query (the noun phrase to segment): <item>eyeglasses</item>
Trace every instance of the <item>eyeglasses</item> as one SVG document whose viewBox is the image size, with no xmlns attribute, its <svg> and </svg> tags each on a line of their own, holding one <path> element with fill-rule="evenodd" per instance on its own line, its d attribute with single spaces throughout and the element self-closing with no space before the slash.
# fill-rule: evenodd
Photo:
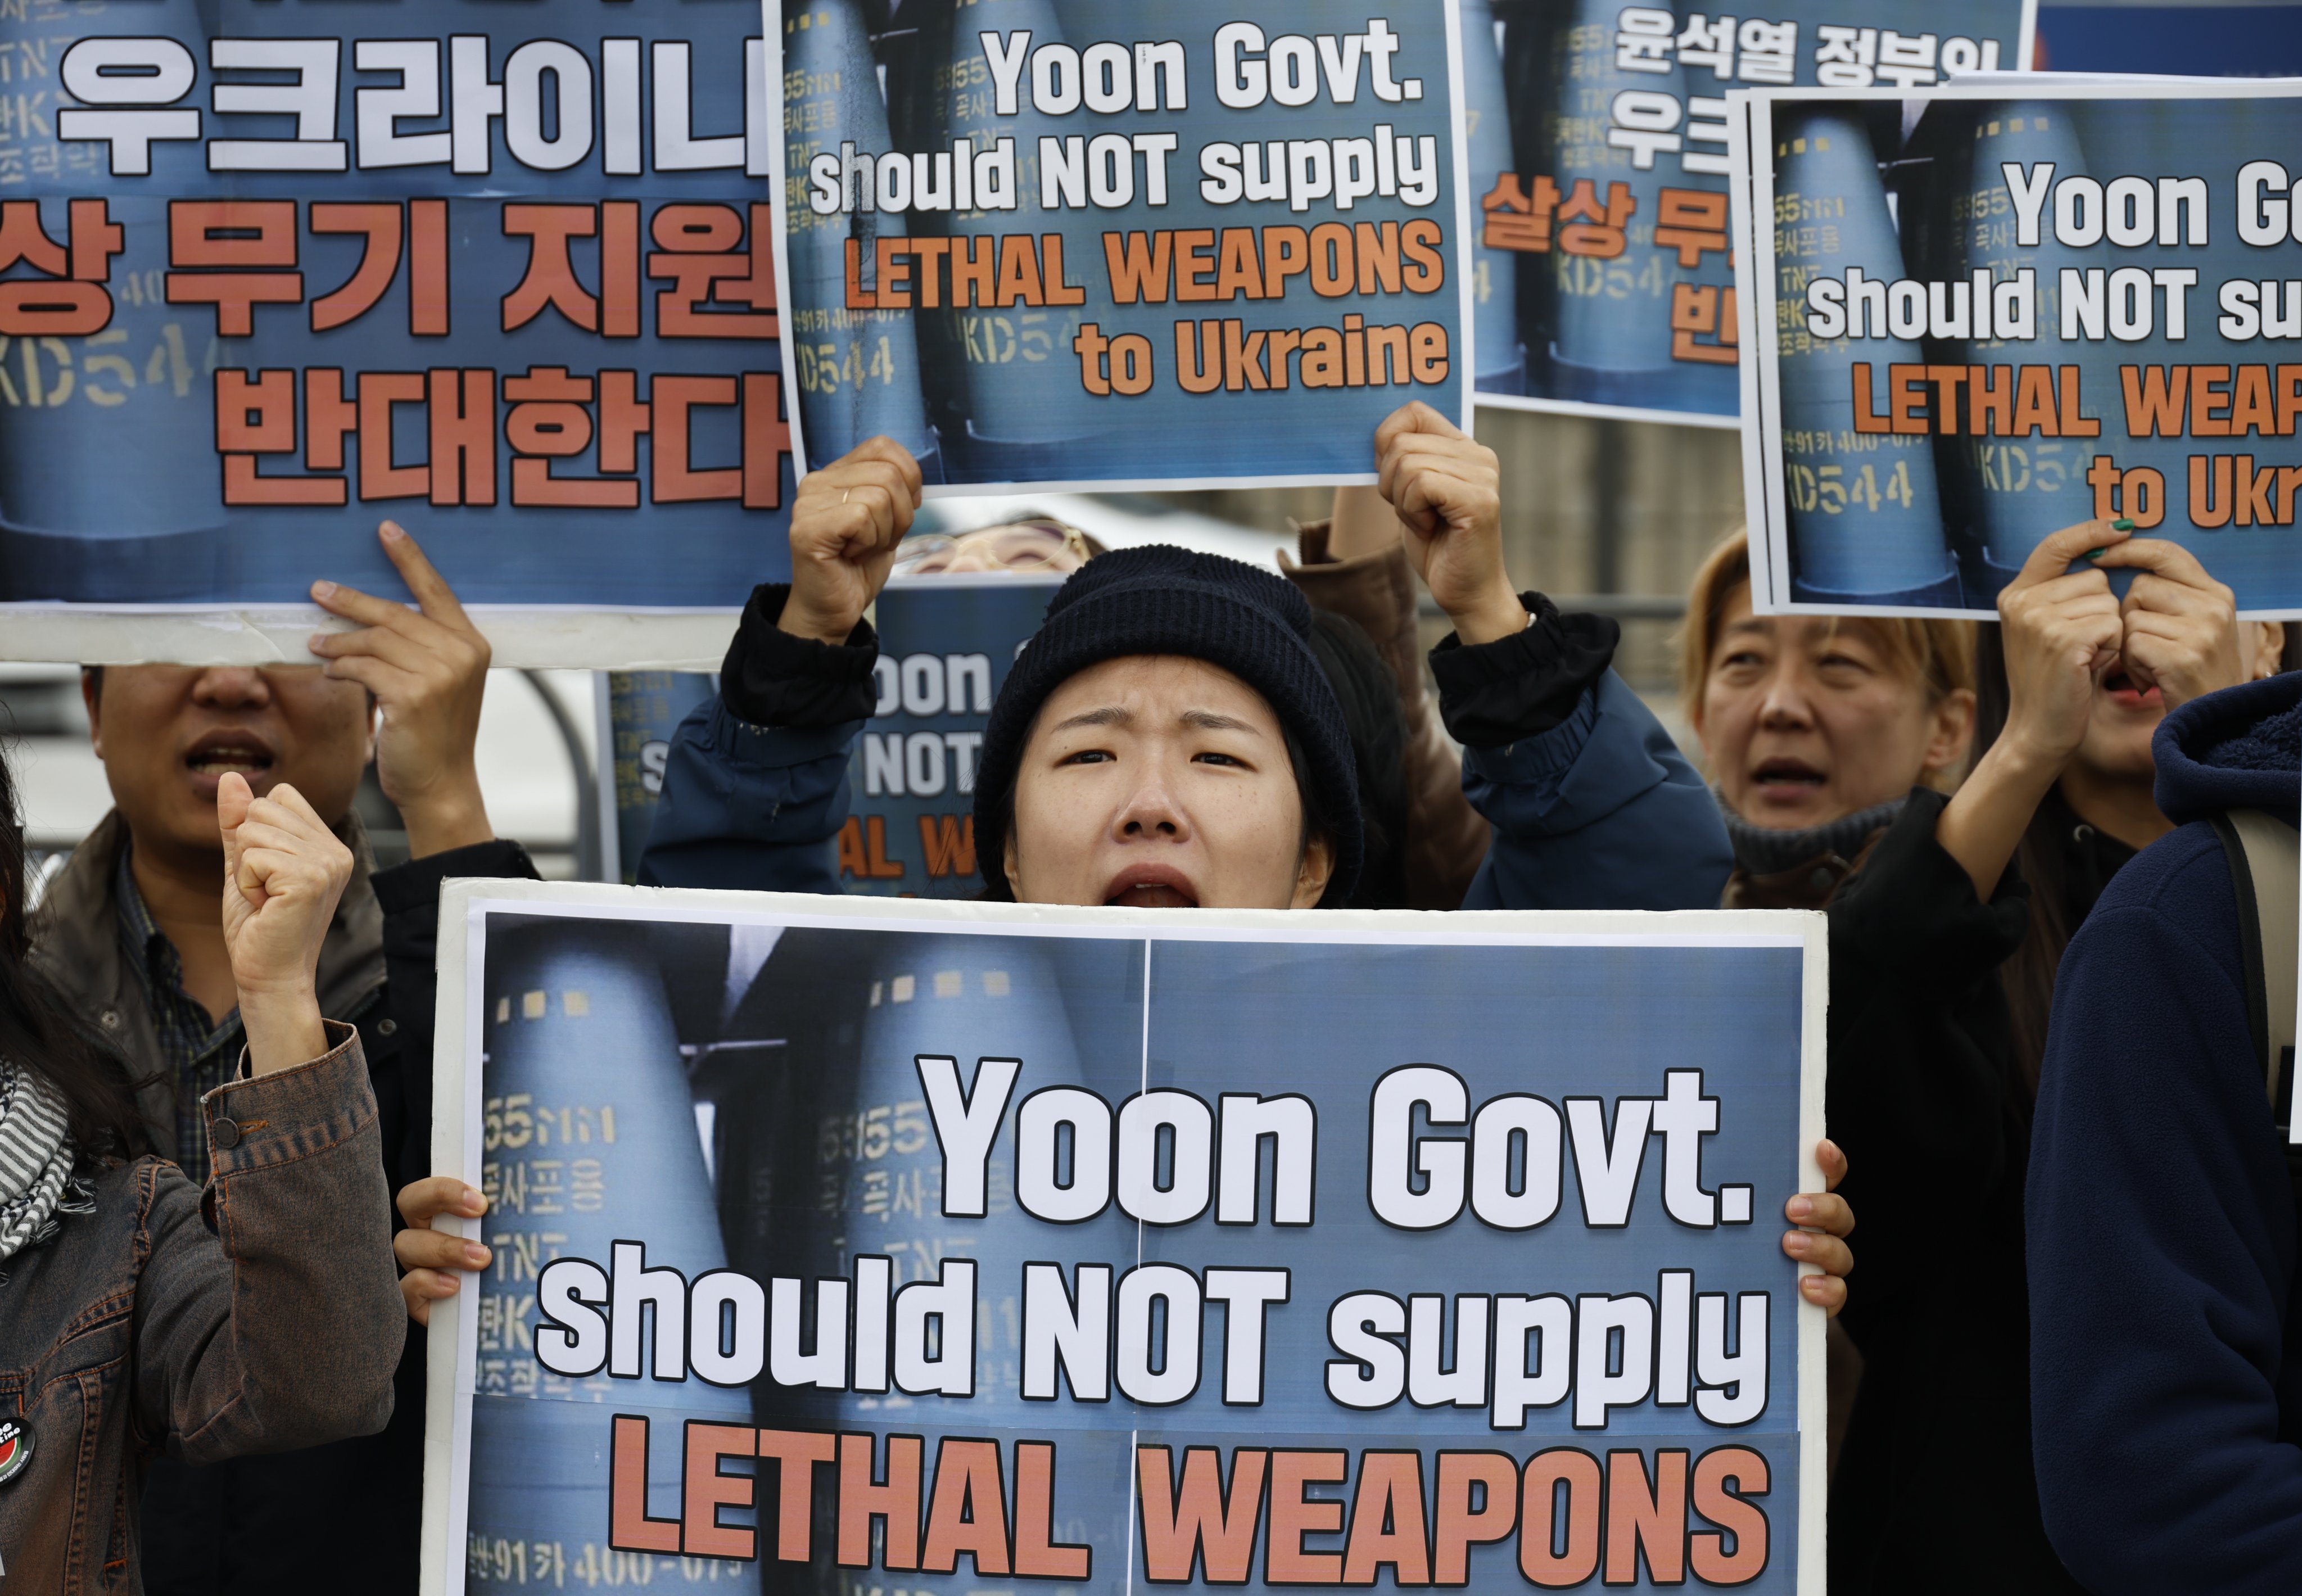
<svg viewBox="0 0 2302 1596">
<path fill-rule="evenodd" d="M 1086 563 L 1094 551 L 1080 530 L 1047 517 L 955 533 L 928 533 L 907 537 L 898 547 L 894 569 L 897 574 L 918 575 L 972 571 L 1072 571 Z"/>
</svg>

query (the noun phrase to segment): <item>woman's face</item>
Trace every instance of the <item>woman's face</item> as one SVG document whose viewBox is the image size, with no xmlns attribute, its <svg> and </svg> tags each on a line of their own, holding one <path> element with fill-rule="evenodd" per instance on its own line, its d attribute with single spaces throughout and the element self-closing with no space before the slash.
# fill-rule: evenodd
<svg viewBox="0 0 2302 1596">
<path fill-rule="evenodd" d="M 1306 838 L 1303 810 L 1279 720 L 1263 697 L 1233 674 L 1197 659 L 1169 656 L 1133 656 L 1104 662 L 1071 676 L 1046 699 L 1029 734 L 1020 769 L 1004 862 L 1018 902 L 1147 907 L 1309 908 L 1318 903 L 1332 869 L 1332 851 L 1324 837 Z"/>
<path fill-rule="evenodd" d="M 2166 711 L 2159 687 L 2140 688 L 2121 667 L 2113 668 L 2097 682 L 2087 730 L 2072 764 L 2107 777 L 2149 782 L 2155 777 L 2151 743 Z M 2278 671 L 2285 634 L 2281 623 L 2239 622 L 2238 627 L 2241 659 L 2252 679 L 2261 679 Z"/>
<path fill-rule="evenodd" d="M 1048 522 L 1034 521 L 970 531 L 945 540 L 925 539 L 927 551 L 907 564 L 903 549 L 898 550 L 898 565 L 910 575 L 922 575 L 1012 571 L 1070 575 L 1082 567 L 1088 555 L 1084 538 L 1074 531 Z"/>
<path fill-rule="evenodd" d="M 2140 691 L 2122 669 L 2113 669 L 2096 685 L 2087 731 L 2072 762 L 2108 777 L 2148 780 L 2155 775 L 2151 742 L 2166 712 L 2157 686 Z"/>
<path fill-rule="evenodd" d="M 1694 722 L 1716 781 L 1735 811 L 1756 827 L 1789 830 L 1819 826 L 1894 798 L 1963 760 L 1972 731 L 1974 698 L 1963 689 L 1930 707 L 1922 684 L 1905 674 L 1872 623 L 1861 618 L 1753 615 L 1747 582 L 1735 589 L 1726 603 Z"/>
</svg>

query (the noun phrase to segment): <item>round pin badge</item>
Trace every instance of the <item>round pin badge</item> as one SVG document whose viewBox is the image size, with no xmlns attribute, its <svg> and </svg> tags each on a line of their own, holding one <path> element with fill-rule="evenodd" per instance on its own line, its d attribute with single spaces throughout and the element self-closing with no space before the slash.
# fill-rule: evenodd
<svg viewBox="0 0 2302 1596">
<path fill-rule="evenodd" d="M 4 1486 L 19 1476 L 29 1463 L 33 1450 L 33 1438 L 28 1427 L 17 1420 L 0 1420 L 0 1486 Z"/>
</svg>

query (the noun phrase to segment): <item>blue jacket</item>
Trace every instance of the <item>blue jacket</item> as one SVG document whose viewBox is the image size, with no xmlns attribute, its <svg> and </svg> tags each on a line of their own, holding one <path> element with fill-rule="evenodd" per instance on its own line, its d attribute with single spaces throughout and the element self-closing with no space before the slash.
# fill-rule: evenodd
<svg viewBox="0 0 2302 1596">
<path fill-rule="evenodd" d="M 1465 897 L 1465 909 L 1605 909 L 1654 910 L 1717 908 L 1735 861 L 1710 790 L 1646 705 L 1610 668 L 1585 691 L 1567 719 L 1554 728 L 1500 748 L 1464 750 L 1464 785 L 1470 802 L 1494 828 L 1490 850 Z"/>
<path fill-rule="evenodd" d="M 829 894 L 840 893 L 833 844 L 850 811 L 849 753 L 865 722 L 857 719 L 826 727 L 790 728 L 756 727 L 737 718 L 716 693 L 681 723 L 669 745 L 661 794 L 636 876 L 641 885 Z"/>
<path fill-rule="evenodd" d="M 1499 747 L 1466 749 L 1466 794 L 1495 828 L 1491 849 L 1466 896 L 1465 908 L 1658 910 L 1716 907 L 1734 862 L 1723 826 L 1706 787 L 1650 710 L 1603 664 L 1557 724 Z M 832 893 L 840 891 L 832 845 L 849 812 L 848 752 L 863 722 L 796 729 L 760 727 L 737 718 L 722 693 L 690 715 L 671 741 L 661 795 L 637 878 L 646 885 Z M 1489 665 L 1537 656 L 1534 639 L 1448 652 L 1480 656 Z"/>
<path fill-rule="evenodd" d="M 2302 1327 L 2295 1313 L 2296 1199 L 2250 1036 L 2237 903 L 2225 854 L 2205 816 L 2252 806 L 2296 820 L 2302 768 L 2302 673 L 2230 689 L 2188 704 L 2163 722 L 2155 742 L 2158 807 L 2179 825 L 2118 873 L 2070 945 L 2060 969 L 2035 1123 L 2027 1200 L 2034 1448 L 2042 1509 L 2054 1549 L 2095 1596 L 2172 1592 L 2281 1596 L 2302 1590 Z"/>
</svg>

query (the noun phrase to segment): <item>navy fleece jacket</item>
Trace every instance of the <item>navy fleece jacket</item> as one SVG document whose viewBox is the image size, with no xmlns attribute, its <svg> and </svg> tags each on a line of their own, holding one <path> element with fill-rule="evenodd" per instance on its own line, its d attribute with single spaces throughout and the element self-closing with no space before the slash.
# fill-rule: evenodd
<svg viewBox="0 0 2302 1596">
<path fill-rule="evenodd" d="M 2249 1030 L 2236 902 L 2225 854 L 2205 818 L 2231 808 L 2260 808 L 2295 822 L 2302 773 L 2302 673 L 2212 693 L 2170 715 L 2156 735 L 2157 804 L 2179 826 L 2120 871 L 2071 944 L 2060 970 L 2033 1134 L 2027 1206 L 2034 1447 L 2043 1515 L 2056 1552 L 2096 1596 L 2181 1592 L 2222 1596 L 2288 1596 L 2302 1588 L 2302 1329 L 2295 1312 L 2296 1203 Z"/>
</svg>

